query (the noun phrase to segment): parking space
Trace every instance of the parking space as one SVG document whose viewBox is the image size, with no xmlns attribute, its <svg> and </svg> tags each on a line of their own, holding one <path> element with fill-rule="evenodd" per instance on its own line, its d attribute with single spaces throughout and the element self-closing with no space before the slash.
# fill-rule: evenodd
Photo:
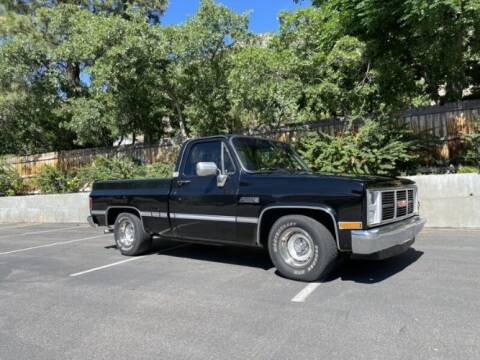
<svg viewBox="0 0 480 360">
<path fill-rule="evenodd" d="M 122 256 L 114 246 L 113 236 L 83 225 L 67 224 L 0 224 L 0 359 L 103 359 L 107 358 L 128 359 L 140 358 L 181 359 L 317 359 L 321 358 L 388 359 L 422 358 L 431 359 L 471 359 L 480 357 L 480 259 L 480 230 L 425 229 L 412 249 L 401 256 L 380 262 L 345 261 L 326 283 L 307 284 L 284 279 L 276 273 L 266 253 L 262 250 L 185 244 L 155 239 L 153 251 L 145 256 L 130 258 Z"/>
</svg>

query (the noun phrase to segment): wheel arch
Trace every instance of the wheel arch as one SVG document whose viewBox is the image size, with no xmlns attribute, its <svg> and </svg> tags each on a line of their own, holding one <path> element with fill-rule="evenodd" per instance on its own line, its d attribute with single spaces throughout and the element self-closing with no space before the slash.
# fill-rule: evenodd
<svg viewBox="0 0 480 360">
<path fill-rule="evenodd" d="M 105 216 L 106 226 L 112 226 L 114 225 L 117 218 L 121 213 L 130 213 L 135 215 L 139 217 L 139 218 L 143 228 L 144 227 L 143 220 L 141 212 L 138 208 L 131 206 L 111 206 L 106 209 Z"/>
<path fill-rule="evenodd" d="M 322 205 L 272 205 L 264 208 L 261 212 L 258 221 L 256 242 L 258 246 L 264 247 L 268 240 L 268 234 L 271 227 L 276 220 L 283 216 L 290 215 L 304 215 L 312 218 L 325 225 L 335 239 L 338 251 L 342 251 L 340 247 L 339 240 L 338 230 L 335 211 L 330 207 Z"/>
</svg>

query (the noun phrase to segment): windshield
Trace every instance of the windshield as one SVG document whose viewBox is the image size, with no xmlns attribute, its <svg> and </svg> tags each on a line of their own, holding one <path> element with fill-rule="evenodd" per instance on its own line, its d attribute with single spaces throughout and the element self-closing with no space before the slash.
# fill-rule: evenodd
<svg viewBox="0 0 480 360">
<path fill-rule="evenodd" d="M 241 162 L 247 171 L 257 172 L 268 171 L 309 171 L 308 167 L 294 151 L 286 144 L 280 142 L 262 139 L 237 137 L 232 139 L 233 144 L 237 152 Z"/>
</svg>

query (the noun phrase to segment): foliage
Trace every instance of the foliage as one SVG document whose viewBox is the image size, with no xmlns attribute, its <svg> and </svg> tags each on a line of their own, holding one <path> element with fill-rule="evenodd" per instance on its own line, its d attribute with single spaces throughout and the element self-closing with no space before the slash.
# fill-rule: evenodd
<svg viewBox="0 0 480 360">
<path fill-rule="evenodd" d="M 75 4 L 96 14 L 111 15 L 118 15 L 127 18 L 135 14 L 139 14 L 147 18 L 150 23 L 157 23 L 160 17 L 166 9 L 167 4 L 167 0 L 104 0 L 100 1 L 82 0 L 52 0 L 48 1 L 40 0 L 31 0 L 27 1 L 23 0 L 3 0 L 3 8 L 14 11 L 21 14 L 27 14 L 32 13 L 46 6 L 56 6 L 62 3 Z"/>
<path fill-rule="evenodd" d="M 367 44 L 367 54 L 372 61 L 372 65 L 378 74 L 382 94 L 387 102 L 403 107 L 421 98 L 425 100 L 444 101 L 461 100 L 464 90 L 473 84 L 473 92 L 478 91 L 480 76 L 480 43 L 479 39 L 480 23 L 480 3 L 476 0 L 398 0 L 388 1 L 364 0 L 314 0 L 313 4 L 319 8 L 335 9 L 344 33 L 357 37 Z M 439 93 L 440 88 L 445 91 Z"/>
<path fill-rule="evenodd" d="M 300 95 L 299 107 L 304 112 L 303 119 L 311 120 L 326 117 L 363 115 L 383 107 L 378 95 L 377 73 L 372 69 L 371 62 L 366 53 L 367 45 L 357 37 L 349 35 L 342 29 L 338 12 L 329 6 L 319 8 L 309 8 L 290 13 L 283 13 L 280 19 L 281 28 L 278 36 L 274 40 L 272 45 L 276 51 L 288 52 L 294 58 L 289 61 L 294 64 L 293 72 L 300 80 L 301 93 L 296 95 Z"/>
<path fill-rule="evenodd" d="M 229 75 L 229 91 L 228 96 L 232 106 L 230 114 L 239 120 L 242 127 L 246 128 L 273 127 L 293 120 L 299 117 L 300 113 L 299 104 L 302 94 L 302 83 L 299 77 L 294 74 L 295 64 L 293 55 L 288 51 L 277 51 L 268 48 L 254 47 L 247 47 L 233 55 L 232 60 L 234 64 Z"/>
<path fill-rule="evenodd" d="M 140 166 L 130 158 L 126 157 L 116 157 L 110 158 L 99 156 L 94 159 L 91 165 L 78 169 L 78 176 L 82 184 L 90 184 L 97 180 L 122 179 L 131 179 L 137 177 L 140 173 Z"/>
<path fill-rule="evenodd" d="M 81 191 L 83 189 L 88 189 L 95 180 L 125 179 L 146 178 L 158 178 L 171 177 L 174 165 L 166 163 L 155 163 L 151 165 L 140 165 L 136 162 L 127 156 L 122 156 L 110 158 L 99 156 L 94 159 L 91 165 L 84 166 L 77 169 L 65 169 L 47 165 L 42 167 L 40 171 L 33 179 L 33 186 L 42 193 L 60 193 Z M 2 189 L 9 184 L 15 184 L 12 180 L 13 173 L 8 173 L 8 180 L 3 181 L 7 176 L 0 172 L 0 185 L 5 183 L 4 187 L 0 187 Z M 19 194 L 23 188 L 21 178 L 17 175 L 19 182 L 10 194 Z"/>
<path fill-rule="evenodd" d="M 23 193 L 25 188 L 23 180 L 16 170 L 16 169 L 10 166 L 6 165 L 0 165 L 0 193 L 5 196 L 19 195 Z"/>
<path fill-rule="evenodd" d="M 480 173 L 480 169 L 479 167 L 471 166 L 463 166 L 458 168 L 458 173 Z"/>
<path fill-rule="evenodd" d="M 313 169 L 318 171 L 378 175 L 395 175 L 408 168 L 416 157 L 411 154 L 413 144 L 408 139 L 408 131 L 400 130 L 385 118 L 375 120 L 369 120 L 356 132 L 350 131 L 340 136 L 335 137 L 325 134 L 319 134 L 307 137 L 298 144 L 298 149 L 300 153 Z"/>
<path fill-rule="evenodd" d="M 83 186 L 89 186 L 96 180 L 125 179 L 163 177 L 171 177 L 173 170 L 173 164 L 163 163 L 156 163 L 149 165 L 141 165 L 130 157 L 126 156 L 121 156 L 110 158 L 99 156 L 94 159 L 91 165 L 79 168 L 76 175 L 80 184 Z"/>
<path fill-rule="evenodd" d="M 247 16 L 239 15 L 210 0 L 203 0 L 197 14 L 182 25 L 171 27 L 152 26 L 152 16 L 163 13 L 166 1 L 123 1 L 87 2 L 49 2 L 50 6 L 43 6 L 44 2 L 20 2 L 7 5 L 8 15 L 0 31 L 0 114 L 3 130 L 0 135 L 3 153 L 29 153 L 89 146 L 109 146 L 117 139 L 143 134 L 147 143 L 153 143 L 164 135 L 166 127 L 172 126 L 183 138 L 191 134 L 206 134 L 231 131 L 237 127 L 236 120 L 229 116 L 230 103 L 227 94 L 227 75 L 232 66 L 229 55 L 239 43 L 248 37 Z"/>
<path fill-rule="evenodd" d="M 143 176 L 141 177 L 152 178 L 167 178 L 171 177 L 174 170 L 174 164 L 157 162 L 153 164 L 145 166 L 144 169 Z"/>
<path fill-rule="evenodd" d="M 162 73 L 163 93 L 175 119 L 184 137 L 191 135 L 207 135 L 230 132 L 238 128 L 238 120 L 231 115 L 231 102 L 228 96 L 228 75 L 230 70 L 234 65 L 230 55 L 243 46 L 247 46 L 249 37 L 247 16 L 237 14 L 212 0 L 203 0 L 196 15 L 183 24 L 175 27 L 166 27 L 165 32 L 166 38 L 169 45 L 167 50 L 169 61 L 168 65 Z"/>
<path fill-rule="evenodd" d="M 465 147 L 464 154 L 461 161 L 465 164 L 480 167 L 480 119 L 476 118 L 473 123 L 473 132 L 464 136 L 465 140 Z"/>
<path fill-rule="evenodd" d="M 78 179 L 71 174 L 64 170 L 64 169 L 49 165 L 44 165 L 34 179 L 34 185 L 43 193 L 59 193 L 74 192 L 79 190 L 79 186 Z"/>
<path fill-rule="evenodd" d="M 202 0 L 197 13 L 182 24 L 171 26 L 161 25 L 161 17 L 167 7 L 167 0 L 84 0 L 14 1 L 0 0 L 0 154 L 26 154 L 95 146 L 110 146 L 116 141 L 131 137 L 134 142 L 141 136 L 148 145 L 156 143 L 165 136 L 189 137 L 247 130 L 274 129 L 286 124 L 338 117 L 353 120 L 367 117 L 371 114 L 397 111 L 408 107 L 425 105 L 480 95 L 480 0 L 396 0 L 388 1 L 364 0 L 313 0 L 313 6 L 279 14 L 280 28 L 277 33 L 256 35 L 248 31 L 248 14 L 238 14 L 213 0 Z M 374 154 L 365 147 L 365 155 L 349 154 L 358 160 L 331 166 L 359 172 L 370 172 L 374 169 L 363 169 L 363 163 L 373 164 L 369 157 L 383 157 L 382 152 Z M 322 136 L 310 141 L 327 143 L 332 151 L 350 152 L 348 138 L 356 141 L 357 134 L 349 133 L 343 138 L 329 139 Z M 88 182 L 94 177 L 85 170 L 83 175 Z M 469 152 L 468 161 L 473 161 L 478 154 Z M 131 176 L 135 174 L 118 172 L 114 176 Z M 387 157 L 384 161 L 393 165 L 393 160 Z"/>
<path fill-rule="evenodd" d="M 480 164 L 480 132 L 478 132 L 479 128 L 478 127 L 477 132 L 465 136 L 466 143 L 467 147 L 467 151 L 465 153 L 464 159 L 463 159 L 465 163 L 477 166 Z"/>
</svg>

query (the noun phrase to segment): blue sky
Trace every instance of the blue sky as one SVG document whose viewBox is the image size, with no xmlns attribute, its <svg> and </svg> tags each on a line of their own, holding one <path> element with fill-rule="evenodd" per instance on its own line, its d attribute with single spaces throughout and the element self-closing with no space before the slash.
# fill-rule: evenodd
<svg viewBox="0 0 480 360">
<path fill-rule="evenodd" d="M 237 12 L 242 13 L 246 11 L 251 11 L 250 20 L 250 29 L 255 32 L 259 33 L 264 32 L 270 32 L 278 30 L 279 26 L 277 17 L 280 11 L 285 10 L 293 10 L 302 7 L 310 6 L 310 0 L 305 0 L 300 4 L 295 4 L 293 0 L 216 0 Z M 169 0 L 169 5 L 166 13 L 161 20 L 162 24 L 168 25 L 182 23 L 189 17 L 194 15 L 199 6 L 200 0 Z"/>
</svg>

